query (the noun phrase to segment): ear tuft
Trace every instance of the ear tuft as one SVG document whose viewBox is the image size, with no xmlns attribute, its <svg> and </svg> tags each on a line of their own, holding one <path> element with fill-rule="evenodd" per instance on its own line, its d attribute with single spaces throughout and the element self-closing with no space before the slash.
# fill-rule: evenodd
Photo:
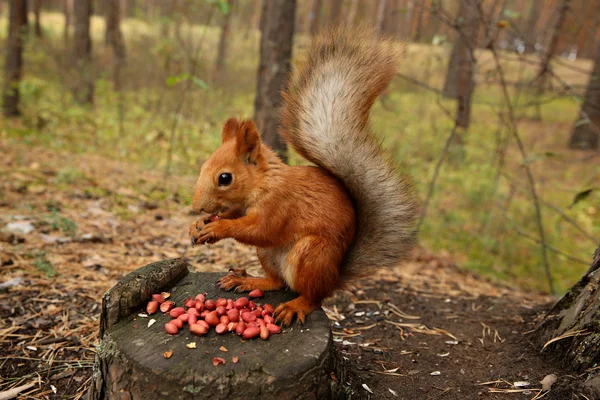
<svg viewBox="0 0 600 400">
<path fill-rule="evenodd" d="M 222 133 L 222 143 L 223 143 L 227 141 L 236 137 L 239 127 L 239 121 L 235 118 L 229 118 L 226 122 L 223 128 Z"/>
<path fill-rule="evenodd" d="M 237 134 L 236 141 L 236 150 L 239 156 L 242 157 L 245 162 L 256 164 L 260 155 L 261 143 L 260 135 L 254 122 L 250 120 L 241 121 Z"/>
</svg>

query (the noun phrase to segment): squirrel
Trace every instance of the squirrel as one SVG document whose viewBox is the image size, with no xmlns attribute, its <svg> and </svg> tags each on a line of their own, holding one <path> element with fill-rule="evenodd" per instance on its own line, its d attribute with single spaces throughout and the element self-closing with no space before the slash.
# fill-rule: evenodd
<svg viewBox="0 0 600 400">
<path fill-rule="evenodd" d="M 300 294 L 296 299 L 278 305 L 273 315 L 286 327 L 295 319 L 300 323 L 338 289 L 350 288 L 356 279 L 373 272 L 373 268 L 394 266 L 407 258 L 417 239 L 418 204 L 411 181 L 401 173 L 381 148 L 368 123 L 370 110 L 376 99 L 387 87 L 394 76 L 403 48 L 395 41 L 381 37 L 372 31 L 335 28 L 320 34 L 314 39 L 306 61 L 297 74 L 291 76 L 283 94 L 280 133 L 298 154 L 316 166 L 288 166 L 262 141 L 256 126 L 251 120 L 228 119 L 222 130 L 222 144 L 202 165 L 194 191 L 192 208 L 198 213 L 211 216 L 199 220 L 189 228 L 192 244 L 213 243 L 227 237 L 255 247 L 265 277 L 250 276 L 243 270 L 231 271 L 217 282 L 222 289 L 243 292 L 258 289 L 266 291 L 288 288 Z"/>
</svg>

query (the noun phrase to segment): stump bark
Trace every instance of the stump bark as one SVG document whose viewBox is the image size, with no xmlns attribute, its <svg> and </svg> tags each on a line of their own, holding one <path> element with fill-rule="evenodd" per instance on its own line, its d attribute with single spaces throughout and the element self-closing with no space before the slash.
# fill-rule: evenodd
<svg viewBox="0 0 600 400">
<path fill-rule="evenodd" d="M 159 312 L 147 318 L 139 317 L 152 293 L 168 291 L 178 307 L 184 300 L 199 293 L 207 293 L 207 299 L 226 298 L 237 298 L 243 295 L 219 290 L 215 283 L 223 274 L 189 272 L 187 263 L 182 258 L 150 264 L 127 275 L 104 295 L 101 319 L 101 342 L 98 346 L 92 386 L 87 397 L 92 400 L 105 399 L 240 399 L 265 398 L 290 399 L 331 398 L 332 346 L 330 323 L 322 310 L 312 312 L 303 326 L 295 325 L 264 341 L 257 339 L 245 341 L 233 333 L 218 335 L 213 330 L 203 337 L 192 336 L 186 325 L 177 335 L 167 335 L 163 326 L 172 318 Z M 275 306 L 296 296 L 292 291 L 266 292 L 258 302 L 271 304 Z M 212 357 L 223 357 L 227 364 L 213 366 Z M 191 350 L 185 346 L 194 341 L 197 347 Z M 172 350 L 172 355 L 168 360 L 163 354 Z M 232 363 L 232 356 L 240 358 L 238 363 Z M 150 319 L 157 320 L 153 325 L 147 326 Z M 222 345 L 227 351 L 220 350 Z"/>
</svg>

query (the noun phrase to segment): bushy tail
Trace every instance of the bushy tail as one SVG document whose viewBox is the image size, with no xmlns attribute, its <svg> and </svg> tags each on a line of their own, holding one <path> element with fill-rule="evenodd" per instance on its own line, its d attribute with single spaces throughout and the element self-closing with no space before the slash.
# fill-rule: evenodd
<svg viewBox="0 0 600 400">
<path fill-rule="evenodd" d="M 353 199 L 357 212 L 357 226 L 356 237 L 344 263 L 343 282 L 366 274 L 374 268 L 394 266 L 407 257 L 417 238 L 417 221 L 418 205 L 409 180 L 400 174 L 389 158 L 383 154 L 376 138 L 368 126 L 370 110 L 374 102 L 392 80 L 403 49 L 399 43 L 379 37 L 371 31 L 362 28 L 358 30 L 335 29 L 324 33 L 315 38 L 304 65 L 290 80 L 282 111 L 282 134 L 288 143 L 304 158 L 328 170 L 343 182 Z"/>
</svg>

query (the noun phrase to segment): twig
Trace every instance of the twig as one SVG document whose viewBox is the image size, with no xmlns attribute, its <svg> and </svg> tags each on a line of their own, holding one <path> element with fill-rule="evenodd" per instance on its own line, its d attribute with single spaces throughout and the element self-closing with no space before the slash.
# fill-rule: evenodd
<svg viewBox="0 0 600 400">
<path fill-rule="evenodd" d="M 31 387 L 35 386 L 36 382 L 32 382 L 21 386 L 16 387 L 6 391 L 0 392 L 0 400 L 5 400 L 12 399 L 16 397 L 22 392 L 31 388 Z"/>
<path fill-rule="evenodd" d="M 541 249 L 543 264 L 551 295 L 555 293 L 554 285 L 547 254 L 546 241 L 539 198 L 535 187 L 535 183 L 531 169 L 526 163 L 523 166 L 525 170 L 534 204 L 537 224 L 541 243 Z M 492 43 L 489 47 L 495 61 L 496 69 L 501 81 L 501 86 L 508 112 L 511 132 L 514 138 L 520 153 L 523 159 L 527 159 L 527 154 L 523 143 L 519 134 L 507 86 L 504 84 L 505 80 L 504 73 L 494 44 Z"/>
</svg>

